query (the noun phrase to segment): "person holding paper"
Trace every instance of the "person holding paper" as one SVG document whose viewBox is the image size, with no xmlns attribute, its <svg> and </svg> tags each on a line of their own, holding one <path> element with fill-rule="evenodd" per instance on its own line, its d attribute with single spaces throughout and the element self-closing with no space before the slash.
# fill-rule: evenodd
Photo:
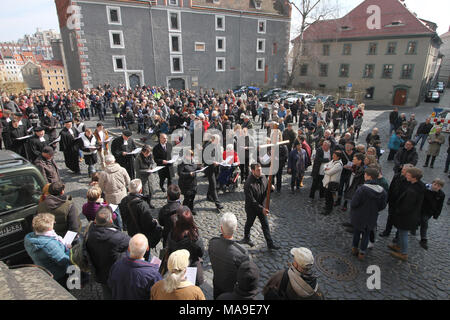
<svg viewBox="0 0 450 320">
<path fill-rule="evenodd" d="M 105 156 L 108 154 L 109 150 L 109 144 L 108 144 L 110 140 L 108 132 L 104 127 L 102 123 L 97 123 L 96 128 L 93 134 L 97 140 L 101 145 L 101 146 L 98 153 L 99 159 L 102 169 L 102 171 L 105 167 Z"/>
<path fill-rule="evenodd" d="M 78 145 L 79 149 L 83 151 L 83 155 L 85 162 L 88 167 L 88 173 L 89 177 L 96 171 L 95 166 L 97 162 L 97 150 L 101 148 L 99 143 L 93 134 L 91 129 L 87 128 L 84 133 L 80 134 L 81 138 L 77 140 Z"/>
<path fill-rule="evenodd" d="M 66 283 L 68 276 L 66 272 L 67 268 L 71 265 L 70 260 L 70 252 L 69 247 L 64 244 L 62 237 L 55 233 L 53 227 L 55 223 L 55 215 L 48 213 L 39 213 L 33 218 L 32 223 L 33 232 L 28 233 L 25 237 L 24 242 L 25 249 L 33 261 L 33 263 L 46 269 L 52 274 L 54 279 L 61 285 L 66 288 Z"/>
<path fill-rule="evenodd" d="M 13 119 L 10 123 L 7 132 L 7 138 L 4 144 L 9 147 L 7 149 L 12 151 L 18 154 L 27 159 L 29 152 L 28 153 L 27 139 L 19 139 L 28 135 L 24 126 L 19 126 L 19 122 L 17 119 Z"/>
<path fill-rule="evenodd" d="M 41 154 L 42 151 L 44 147 L 49 145 L 50 140 L 49 138 L 45 133 L 44 128 L 40 127 L 36 127 L 34 130 L 34 136 L 29 139 L 29 158 L 30 162 L 34 162 Z"/>
<path fill-rule="evenodd" d="M 52 113 L 48 108 L 44 108 L 44 117 L 42 118 L 41 125 L 45 129 L 45 133 L 53 140 L 57 138 L 57 132 L 56 128 L 58 124 L 58 120 L 54 117 Z"/>
<path fill-rule="evenodd" d="M 154 207 L 151 203 L 151 199 L 153 194 L 154 194 L 154 190 L 152 182 L 154 175 L 153 175 L 147 171 L 154 167 L 155 163 L 153 159 L 152 150 L 151 146 L 145 144 L 139 155 L 136 157 L 134 165 L 136 170 L 136 178 L 142 180 L 143 190 L 143 194 L 146 195 L 151 209 L 154 209 Z"/>
<path fill-rule="evenodd" d="M 160 188 L 161 188 L 162 192 L 166 192 L 164 185 L 166 179 L 168 180 L 167 184 L 168 186 L 172 184 L 172 179 L 174 175 L 174 169 L 173 164 L 169 163 L 172 158 L 172 144 L 168 143 L 166 134 L 160 134 L 159 143 L 154 147 L 153 152 L 155 162 L 159 166 L 164 166 L 166 167 L 158 171 Z"/>
<path fill-rule="evenodd" d="M 108 285 L 111 290 L 113 300 L 149 300 L 151 289 L 154 284 L 163 279 L 158 270 L 158 265 L 145 261 L 144 254 L 150 250 L 148 240 L 144 235 L 139 233 L 135 235 L 130 239 L 128 249 L 127 256 L 116 261 L 111 268 L 108 280 Z"/>
<path fill-rule="evenodd" d="M 189 260 L 190 254 L 188 250 L 182 249 L 174 252 L 169 256 L 167 264 L 168 274 L 164 279 L 159 281 L 152 287 L 150 297 L 151 300 L 206 300 L 206 299 L 200 287 L 196 286 L 187 280 L 186 277 L 187 268 L 189 264 Z"/>
<path fill-rule="evenodd" d="M 111 145 L 111 151 L 114 156 L 117 160 L 118 164 L 126 169 L 131 180 L 133 180 L 135 177 L 134 159 L 135 155 L 131 154 L 130 153 L 137 148 L 134 141 L 131 137 L 132 133 L 130 130 L 124 130 L 121 137 L 114 139 Z"/>
<path fill-rule="evenodd" d="M 79 148 L 76 142 L 76 137 L 78 139 L 79 133 L 76 129 L 72 127 L 72 121 L 69 119 L 64 122 L 64 128 L 60 131 L 61 140 L 59 144 L 60 145 L 60 149 L 64 154 L 65 163 L 67 168 L 74 172 L 76 174 L 80 174 L 79 159 Z"/>
<path fill-rule="evenodd" d="M 194 201 L 197 191 L 197 176 L 196 171 L 200 169 L 201 165 L 195 164 L 193 162 L 193 158 L 194 152 L 188 149 L 186 155 L 183 161 L 178 167 L 178 173 L 179 179 L 178 184 L 184 197 L 183 204 L 184 205 L 189 207 L 193 215 L 197 215 L 194 209 Z"/>
</svg>

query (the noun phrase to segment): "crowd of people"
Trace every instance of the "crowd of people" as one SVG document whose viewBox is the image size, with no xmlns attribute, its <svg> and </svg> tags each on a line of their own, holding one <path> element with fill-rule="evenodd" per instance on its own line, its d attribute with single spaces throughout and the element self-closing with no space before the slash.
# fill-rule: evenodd
<svg viewBox="0 0 450 320">
<path fill-rule="evenodd" d="M 197 193 L 197 178 L 202 170 L 208 180 L 207 201 L 214 202 L 218 210 L 224 209 L 217 191 L 237 169 L 244 187 L 246 220 L 243 239 L 236 242 L 237 217 L 231 213 L 223 214 L 220 221 L 220 236 L 209 240 L 208 252 L 213 270 L 214 299 L 255 299 L 258 293 L 259 270 L 243 245 L 255 246 L 250 237 L 255 218 L 259 219 L 268 248 L 274 251 L 280 249 L 272 239 L 267 218 L 270 211 L 266 202 L 271 191 L 281 192 L 283 171 L 291 175 L 290 188 L 292 194 L 304 187 L 304 175 L 311 165 L 312 184 L 309 191 L 310 201 L 315 201 L 316 190 L 325 199 L 323 214 L 329 216 L 338 205 L 343 212 L 349 211 L 349 222 L 344 225 L 354 234 L 350 252 L 362 261 L 374 246 L 379 212 L 389 206 L 386 229 L 379 236 L 388 237 L 394 225 L 397 230 L 391 249 L 392 256 L 406 261 L 408 257 L 408 233 L 415 233 L 420 226 L 421 246 L 427 250 L 428 219 L 439 217 L 445 196 L 441 189 L 445 181 L 437 178 L 429 184 L 422 182 L 423 173 L 417 166 L 418 156 L 415 146 L 422 139 L 421 148 L 428 141 L 427 157 L 424 167 L 432 168 L 445 139 L 439 127 L 430 126 L 430 118 L 419 126 L 414 136 L 414 130 L 418 123 L 412 114 L 409 120 L 395 108 L 390 115 L 389 161 L 394 160 L 394 179 L 389 183 L 383 176 L 379 160 L 384 154 L 378 129 L 374 128 L 366 137 L 366 144 L 357 144 L 364 116 L 364 104 L 351 108 L 347 105 L 325 107 L 319 100 L 312 109 L 301 99 L 291 104 L 277 100 L 271 104 L 261 104 L 253 91 L 238 98 L 230 91 L 220 95 L 212 90 L 199 93 L 152 87 L 145 87 L 129 90 L 106 85 L 95 89 L 42 94 L 37 92 L 15 96 L 2 96 L 1 136 L 5 148 L 24 156 L 38 167 L 47 181 L 33 224 L 33 231 L 25 239 L 25 248 L 35 263 L 47 268 L 63 286 L 67 280 L 66 267 L 76 262 L 71 259 L 70 246 L 64 244 L 61 237 L 68 231 L 76 232 L 87 256 L 90 275 L 102 286 L 104 299 L 206 299 L 200 287 L 204 281 L 203 270 L 204 243 L 195 219 L 194 199 Z M 262 293 L 266 299 L 323 299 L 313 267 L 315 258 L 309 248 L 291 248 L 293 259 L 288 269 L 279 271 L 270 278 Z M 82 212 L 89 224 L 82 233 L 79 213 L 70 196 L 64 195 L 65 187 L 54 158 L 59 145 L 67 168 L 76 175 L 80 174 L 80 162 L 84 160 L 91 180 Z M 257 159 L 253 159 L 250 150 L 258 142 L 248 133 L 258 122 L 267 130 L 268 149 L 257 148 Z M 201 132 L 201 145 L 191 144 L 190 152 L 183 152 L 182 163 L 174 166 L 175 146 L 190 136 L 193 142 L 194 131 Z M 152 198 L 156 191 L 153 182 L 158 174 L 160 191 L 167 194 L 167 204 L 160 208 L 153 207 Z M 115 118 L 115 127 L 122 127 L 122 135 L 113 139 L 103 123 L 108 112 Z M 195 158 L 195 149 L 212 150 L 209 155 L 214 161 L 210 164 Z M 186 280 L 187 267 L 195 267 L 197 271 L 195 284 Z M 169 135 L 179 128 L 186 133 L 180 140 L 169 141 Z M 157 260 L 149 253 L 160 241 L 163 247 Z M 99 117 L 96 129 L 87 127 L 83 121 Z M 272 168 L 275 161 L 279 169 L 269 175 L 262 174 L 262 168 Z M 143 134 L 141 149 L 132 137 L 134 133 Z M 156 136 L 157 142 L 153 149 L 148 143 Z M 450 148 L 444 170 L 448 172 Z M 177 173 L 178 183 L 172 183 Z"/>
</svg>

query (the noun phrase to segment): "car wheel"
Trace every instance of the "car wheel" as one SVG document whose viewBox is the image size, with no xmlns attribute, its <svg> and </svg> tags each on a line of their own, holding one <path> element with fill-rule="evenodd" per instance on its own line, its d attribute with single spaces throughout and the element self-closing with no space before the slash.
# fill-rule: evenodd
<svg viewBox="0 0 450 320">
<path fill-rule="evenodd" d="M 440 99 L 437 99 L 436 102 L 439 103 L 440 101 Z"/>
</svg>

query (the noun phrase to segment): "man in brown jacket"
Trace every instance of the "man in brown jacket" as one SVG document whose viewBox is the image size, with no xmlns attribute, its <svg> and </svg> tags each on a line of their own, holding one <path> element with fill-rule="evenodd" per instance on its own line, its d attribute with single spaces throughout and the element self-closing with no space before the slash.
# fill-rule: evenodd
<svg viewBox="0 0 450 320">
<path fill-rule="evenodd" d="M 50 183 L 57 182 L 61 182 L 60 173 L 59 175 L 59 170 L 54 160 L 53 155 L 54 157 L 54 152 L 53 148 L 49 146 L 45 146 L 42 151 L 40 156 L 34 161 L 34 165 L 39 169 L 45 179 Z"/>
</svg>

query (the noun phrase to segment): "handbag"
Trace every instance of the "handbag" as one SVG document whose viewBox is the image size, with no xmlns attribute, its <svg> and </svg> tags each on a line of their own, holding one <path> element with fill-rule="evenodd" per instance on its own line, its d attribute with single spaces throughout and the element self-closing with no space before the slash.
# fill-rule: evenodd
<svg viewBox="0 0 450 320">
<path fill-rule="evenodd" d="M 86 247 L 86 245 L 88 237 L 88 233 L 90 228 L 92 224 L 92 222 L 90 222 L 90 223 L 86 229 L 85 233 L 83 234 L 82 241 L 80 241 L 76 244 L 70 249 L 70 261 L 73 265 L 77 265 L 80 269 L 81 271 L 85 272 L 89 272 L 91 268 L 90 267 L 89 259 L 88 254 Z"/>
<path fill-rule="evenodd" d="M 329 182 L 328 185 L 328 190 L 331 192 L 337 192 L 339 187 L 339 182 Z"/>
</svg>

